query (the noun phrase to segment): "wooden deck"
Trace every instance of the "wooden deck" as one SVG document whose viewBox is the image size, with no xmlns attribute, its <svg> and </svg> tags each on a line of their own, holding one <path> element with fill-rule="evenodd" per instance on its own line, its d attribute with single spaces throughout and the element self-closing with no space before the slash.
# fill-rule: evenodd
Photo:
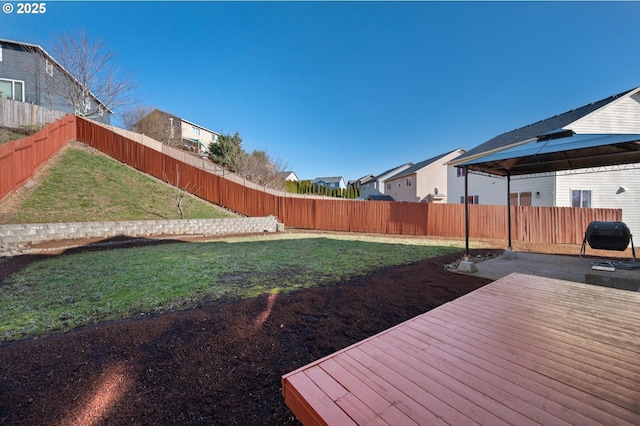
<svg viewBox="0 0 640 426">
<path fill-rule="evenodd" d="M 282 383 L 285 402 L 304 425 L 322 424 L 337 425 L 363 424 L 418 425 L 442 424 L 523 425 L 535 424 L 550 425 L 640 425 L 640 293 L 521 274 L 513 274 L 388 330 L 283 376 Z"/>
</svg>

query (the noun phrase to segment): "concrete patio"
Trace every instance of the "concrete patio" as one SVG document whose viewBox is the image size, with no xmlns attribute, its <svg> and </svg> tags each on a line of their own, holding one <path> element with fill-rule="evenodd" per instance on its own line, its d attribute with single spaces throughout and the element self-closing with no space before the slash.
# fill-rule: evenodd
<svg viewBox="0 0 640 426">
<path fill-rule="evenodd" d="M 516 252 L 505 252 L 505 255 L 477 263 L 478 271 L 472 274 L 495 280 L 502 278 L 514 272 L 537 276 L 560 279 L 574 282 L 592 284 L 633 291 L 640 291 L 640 260 L 636 260 L 637 269 L 628 270 L 616 267 L 614 271 L 595 270 L 591 268 L 595 265 L 604 265 L 610 259 L 597 257 L 589 257 L 569 256 Z M 634 266 L 630 259 L 617 259 L 610 260 L 616 262 L 621 262 Z"/>
</svg>

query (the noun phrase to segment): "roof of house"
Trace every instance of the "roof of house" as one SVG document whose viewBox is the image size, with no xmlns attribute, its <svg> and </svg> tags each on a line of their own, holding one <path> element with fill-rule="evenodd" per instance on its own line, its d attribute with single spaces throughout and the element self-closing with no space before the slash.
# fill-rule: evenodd
<svg viewBox="0 0 640 426">
<path fill-rule="evenodd" d="M 386 179 L 388 180 L 395 179 L 414 174 L 418 171 L 434 163 L 457 150 L 453 150 L 437 156 L 428 159 L 415 164 L 408 168 Z"/>
<path fill-rule="evenodd" d="M 387 175 L 389 175 L 397 171 L 398 169 L 403 168 L 402 170 L 404 170 L 407 168 L 412 166 L 413 164 L 412 162 L 408 162 L 398 166 L 397 166 L 384 172 L 379 174 L 380 175 L 375 176 L 375 180 L 383 180 L 387 178 Z"/>
<path fill-rule="evenodd" d="M 194 126 L 213 134 L 221 135 L 221 134 L 212 130 L 206 128 L 202 126 L 189 121 L 183 118 L 179 118 L 182 122 L 192 126 Z"/>
<path fill-rule="evenodd" d="M 364 185 L 365 184 L 376 180 L 376 176 L 372 175 L 368 175 L 360 179 L 361 183 L 362 184 Z"/>
<path fill-rule="evenodd" d="M 318 177 L 320 178 L 316 178 L 310 182 L 312 183 L 316 183 L 321 181 L 326 183 L 333 182 L 339 182 L 345 179 L 342 177 Z"/>
<path fill-rule="evenodd" d="M 375 176 L 371 174 L 369 174 L 367 175 L 355 180 L 351 180 L 350 179 L 349 184 L 354 184 L 360 182 L 358 183 L 363 184 L 371 181 L 375 179 Z"/>
<path fill-rule="evenodd" d="M 626 91 L 569 111 L 508 132 L 495 137 L 477 146 L 458 157 L 454 160 L 455 164 L 463 160 L 483 154 L 505 149 L 516 144 L 523 143 L 540 136 L 562 128 L 599 109 L 624 96 L 640 90 L 640 87 Z"/>
<path fill-rule="evenodd" d="M 147 114 L 147 116 L 152 114 L 155 113 L 163 114 L 163 115 L 180 121 L 183 123 L 200 128 L 201 129 L 210 133 L 220 135 L 220 133 L 213 131 L 202 126 L 187 120 L 176 115 L 159 109 L 155 108 Z"/>
<path fill-rule="evenodd" d="M 296 177 L 297 180 L 297 176 L 294 171 L 283 171 L 277 173 L 278 175 L 284 178 L 286 178 L 292 175 Z"/>
<path fill-rule="evenodd" d="M 41 52 L 45 56 L 50 60 L 79 86 L 85 87 L 77 80 L 78 79 L 74 76 L 67 70 L 51 55 L 43 48 L 39 45 L 0 38 L 0 44 L 12 44 L 26 47 L 34 49 Z M 108 113 L 113 114 L 113 111 L 107 106 L 96 96 L 90 91 L 88 92 L 93 98 L 96 101 L 106 109 Z"/>
<path fill-rule="evenodd" d="M 381 201 L 394 201 L 394 200 L 391 196 L 382 194 L 380 195 L 369 195 L 366 200 Z"/>
</svg>

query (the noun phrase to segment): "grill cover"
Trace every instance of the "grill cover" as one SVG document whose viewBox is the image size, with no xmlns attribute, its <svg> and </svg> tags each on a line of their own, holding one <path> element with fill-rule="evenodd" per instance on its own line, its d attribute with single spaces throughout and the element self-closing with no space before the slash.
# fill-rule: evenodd
<svg viewBox="0 0 640 426">
<path fill-rule="evenodd" d="M 629 229 L 625 223 L 621 222 L 606 222 L 594 221 L 589 224 L 585 234 L 585 239 L 593 249 L 600 249 L 621 251 L 625 251 L 629 245 L 631 234 Z"/>
</svg>

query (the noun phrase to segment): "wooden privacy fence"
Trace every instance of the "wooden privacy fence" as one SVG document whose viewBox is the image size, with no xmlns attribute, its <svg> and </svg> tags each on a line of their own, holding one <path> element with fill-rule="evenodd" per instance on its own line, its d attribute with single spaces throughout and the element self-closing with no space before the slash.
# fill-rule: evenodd
<svg viewBox="0 0 640 426">
<path fill-rule="evenodd" d="M 465 237 L 464 204 L 438 204 L 332 199 L 299 198 L 273 194 L 245 186 L 176 159 L 85 119 L 77 119 L 77 139 L 115 158 L 138 169 L 189 191 L 201 198 L 248 216 L 275 216 L 288 227 L 321 230 L 380 233 L 461 238 Z M 580 244 L 588 223 L 594 220 L 607 221 L 621 221 L 621 209 L 597 209 L 545 207 L 511 207 L 512 227 L 512 239 L 515 241 Z M 475 238 L 507 239 L 507 206 L 483 205 L 470 205 L 470 237 Z"/>
<path fill-rule="evenodd" d="M 48 126 L 32 137 L 0 146 L 0 199 L 27 182 L 44 163 L 63 145 L 73 139 L 83 142 L 112 157 L 141 171 L 186 190 L 203 199 L 251 217 L 274 215 L 288 227 L 319 230 L 431 236 L 462 239 L 465 235 L 464 205 L 307 198 L 275 194 L 246 186 L 241 183 L 232 181 L 192 164 L 185 163 L 151 147 L 137 142 L 96 123 L 75 116 L 69 116 Z M 513 241 L 580 244 L 587 226 L 592 221 L 620 221 L 622 217 L 621 209 L 597 209 L 550 207 L 511 207 Z M 507 206 L 483 205 L 470 205 L 470 238 L 507 239 Z"/>
<path fill-rule="evenodd" d="M 54 122 L 64 117 L 66 113 L 50 109 L 33 104 L 0 97 L 0 126 L 15 128 L 22 126 L 39 126 Z"/>
<path fill-rule="evenodd" d="M 0 146 L 0 201 L 8 195 L 27 183 L 44 164 L 63 146 L 69 142 L 76 139 L 76 124 L 74 116 L 70 115 L 46 126 L 34 135 L 19 140 L 11 141 Z"/>
</svg>

